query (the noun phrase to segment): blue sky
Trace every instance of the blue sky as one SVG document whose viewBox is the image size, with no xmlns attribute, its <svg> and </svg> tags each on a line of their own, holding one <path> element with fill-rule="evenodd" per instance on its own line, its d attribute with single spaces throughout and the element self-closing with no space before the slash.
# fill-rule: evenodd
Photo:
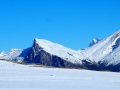
<svg viewBox="0 0 120 90">
<path fill-rule="evenodd" d="M 77 50 L 82 48 L 86 48 L 93 38 L 104 38 L 110 35 L 120 29 L 120 0 L 0 0 L 0 51 L 6 50 L 5 51 L 11 50 L 9 49 L 14 48 L 19 48 L 23 49 L 32 46 L 34 37 L 35 38 L 40 38 L 49 40 L 53 42 L 56 42 L 70 48 Z"/>
</svg>

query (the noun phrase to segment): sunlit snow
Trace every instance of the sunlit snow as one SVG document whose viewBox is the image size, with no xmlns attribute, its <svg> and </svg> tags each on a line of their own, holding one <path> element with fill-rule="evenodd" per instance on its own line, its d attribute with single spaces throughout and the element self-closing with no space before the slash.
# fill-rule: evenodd
<svg viewBox="0 0 120 90">
<path fill-rule="evenodd" d="M 119 90 L 120 88 L 120 73 L 111 72 L 93 71 L 77 69 L 68 69 L 52 68 L 40 67 L 36 67 L 25 65 L 21 65 L 9 62 L 3 61 L 0 60 L 0 90 Z"/>
<path fill-rule="evenodd" d="M 79 64 L 83 63 L 80 61 L 83 60 L 85 57 L 82 53 L 68 48 L 56 43 L 51 42 L 47 40 L 41 39 L 36 39 L 38 38 L 35 39 L 37 44 L 41 47 L 43 48 L 43 50 L 53 55 L 55 55 L 64 59 L 67 61 L 72 62 L 70 63 L 75 63 Z"/>
</svg>

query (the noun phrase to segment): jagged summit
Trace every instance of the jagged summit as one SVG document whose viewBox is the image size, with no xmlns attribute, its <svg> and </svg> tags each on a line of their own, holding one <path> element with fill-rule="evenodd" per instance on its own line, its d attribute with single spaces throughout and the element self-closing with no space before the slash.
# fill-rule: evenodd
<svg viewBox="0 0 120 90">
<path fill-rule="evenodd" d="M 94 39 L 93 39 L 91 43 L 90 42 L 89 47 L 93 46 L 94 45 L 100 41 L 101 39 L 96 38 Z"/>
</svg>

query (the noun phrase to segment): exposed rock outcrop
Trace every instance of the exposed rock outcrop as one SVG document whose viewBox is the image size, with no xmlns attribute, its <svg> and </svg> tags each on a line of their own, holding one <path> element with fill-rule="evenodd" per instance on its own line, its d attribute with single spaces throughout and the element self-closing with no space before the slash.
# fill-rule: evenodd
<svg viewBox="0 0 120 90">
<path fill-rule="evenodd" d="M 37 44 L 35 40 L 34 39 L 34 44 L 33 45 L 28 52 L 25 57 L 24 60 L 25 63 L 31 63 L 40 64 L 48 66 L 58 67 L 67 68 L 81 68 L 95 70 L 101 70 L 97 64 L 96 63 L 92 63 L 92 61 L 84 60 L 82 60 L 82 64 L 75 64 L 67 61 L 58 56 L 54 55 L 51 54 L 43 50 L 43 48 L 39 45 Z"/>
</svg>

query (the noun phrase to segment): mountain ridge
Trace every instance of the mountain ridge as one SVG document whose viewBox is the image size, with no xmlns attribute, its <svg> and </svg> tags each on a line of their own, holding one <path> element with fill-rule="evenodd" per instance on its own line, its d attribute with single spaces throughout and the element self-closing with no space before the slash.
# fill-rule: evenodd
<svg viewBox="0 0 120 90">
<path fill-rule="evenodd" d="M 44 39 L 40 39 L 36 38 L 34 39 L 33 44 L 31 47 L 26 49 L 22 51 L 22 50 L 18 53 L 17 54 L 14 58 L 8 58 L 10 59 L 11 59 L 22 62 L 27 63 L 43 64 L 43 65 L 59 67 L 67 67 L 72 68 L 70 67 L 79 68 L 83 68 L 95 70 L 107 70 L 116 71 L 120 71 L 119 66 L 120 68 L 120 58 L 119 54 L 120 46 L 120 30 L 118 30 L 118 31 L 108 37 L 104 39 L 97 39 L 97 38 L 92 40 L 92 41 L 89 45 L 89 47 L 83 50 L 78 50 L 80 51 L 73 50 L 69 48 L 63 46 L 57 43 L 54 43 L 50 41 Z M 11 53 L 6 55 L 3 51 L 1 54 L 0 52 L 0 58 L 3 57 L 5 54 L 5 57 L 13 56 Z M 3 58 L 6 59 L 8 59 L 7 58 Z M 19 52 L 19 49 L 18 50 Z M 16 51 L 17 53 L 17 50 Z M 15 52 L 14 53 L 15 55 Z M 3 53 L 3 56 L 2 55 Z"/>
</svg>

